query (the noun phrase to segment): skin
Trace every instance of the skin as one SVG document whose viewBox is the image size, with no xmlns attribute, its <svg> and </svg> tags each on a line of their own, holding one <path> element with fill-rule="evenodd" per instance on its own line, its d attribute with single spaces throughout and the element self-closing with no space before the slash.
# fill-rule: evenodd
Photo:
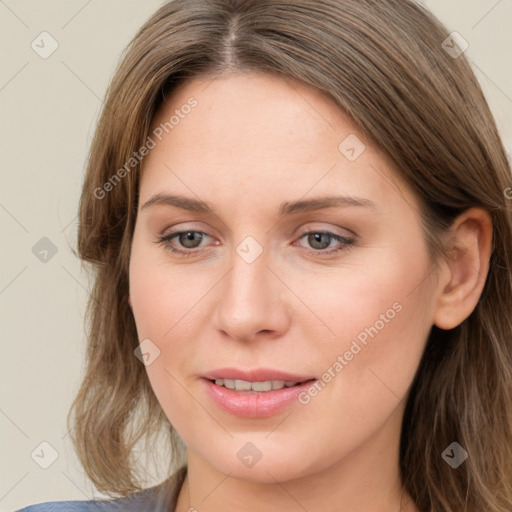
<svg viewBox="0 0 512 512">
<path fill-rule="evenodd" d="M 390 512 L 418 510 L 399 484 L 398 453 L 401 423 L 406 399 L 431 327 L 452 328 L 469 316 L 480 296 L 488 269 L 492 229 L 488 213 L 475 208 L 458 217 L 451 230 L 454 259 L 442 263 L 437 274 L 429 270 L 426 244 L 420 226 L 419 208 L 412 192 L 399 180 L 386 158 L 323 94 L 298 82 L 258 73 L 237 73 L 211 79 L 201 78 L 182 84 L 162 106 L 153 120 L 153 129 L 193 97 L 199 102 L 145 157 L 141 179 L 139 206 L 130 259 L 130 301 L 140 341 L 149 337 L 161 353 L 146 369 L 152 386 L 165 413 L 187 445 L 188 476 L 178 500 L 177 512 L 194 509 L 203 512 L 232 510 Z M 348 350 L 356 336 L 378 320 L 397 302 L 402 308 L 306 406 L 297 402 L 281 414 L 259 419 L 240 418 L 220 410 L 205 392 L 198 374 L 225 366 L 247 368 L 269 367 L 320 378 Z M 344 206 L 278 216 L 281 202 L 343 194 L 371 199 L 377 207 Z M 170 205 L 141 206 L 156 193 L 179 194 L 211 204 L 213 214 L 186 211 Z M 193 244 L 177 237 L 166 244 L 196 253 L 190 257 L 175 255 L 156 239 L 172 229 L 205 233 L 204 239 Z M 254 262 L 248 264 L 235 250 L 247 236 L 252 236 L 264 250 Z M 367 147 L 355 161 L 349 161 L 337 148 L 352 133 Z M 238 460 L 237 452 L 249 441 L 261 451 L 263 457 L 249 469 Z M 318 242 L 304 234 L 313 230 L 354 237 L 350 247 L 332 237 Z M 340 247 L 340 252 L 321 255 Z"/>
</svg>

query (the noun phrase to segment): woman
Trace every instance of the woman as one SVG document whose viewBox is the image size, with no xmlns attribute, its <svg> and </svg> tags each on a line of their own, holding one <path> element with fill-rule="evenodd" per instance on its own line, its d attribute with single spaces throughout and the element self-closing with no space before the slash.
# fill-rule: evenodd
<svg viewBox="0 0 512 512">
<path fill-rule="evenodd" d="M 175 0 L 160 8 L 134 38 L 111 84 L 92 146 L 80 204 L 79 257 L 93 266 L 96 281 L 89 304 L 90 327 L 87 371 L 69 417 L 75 446 L 88 476 L 111 500 L 41 504 L 22 510 L 150 510 L 211 512 L 221 510 L 317 510 L 362 512 L 510 511 L 512 507 L 512 326 L 510 321 L 512 232 L 510 166 L 483 94 L 463 54 L 463 44 L 422 7 L 407 0 Z M 159 439 L 160 432 L 168 436 L 169 479 L 142 491 L 143 472 L 135 457 L 155 453 L 157 445 L 139 442 Z"/>
</svg>

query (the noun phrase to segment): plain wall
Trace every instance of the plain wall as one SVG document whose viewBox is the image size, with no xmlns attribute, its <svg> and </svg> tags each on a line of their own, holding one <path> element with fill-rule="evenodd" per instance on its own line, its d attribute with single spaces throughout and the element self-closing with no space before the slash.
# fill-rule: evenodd
<svg viewBox="0 0 512 512">
<path fill-rule="evenodd" d="M 69 0 L 51 1 L 7 0 L 0 3 L 0 37 L 1 49 L 0 100 L 1 149 L 0 228 L 2 232 L 0 288 L 0 307 L 2 334 L 0 416 L 0 511 L 8 511 L 35 502 L 68 499 L 91 499 L 95 490 L 83 474 L 69 439 L 65 419 L 83 367 L 84 339 L 83 317 L 89 284 L 70 248 L 75 246 L 77 208 L 86 156 L 107 85 L 125 47 L 140 26 L 162 2 L 154 0 Z M 459 32 L 470 43 L 467 52 L 494 113 L 508 151 L 512 152 L 512 37 L 510 26 L 512 2 L 505 0 L 425 0 L 425 4 L 453 31 Z M 58 457 L 48 469 L 41 468 L 30 455 L 43 442 L 47 442 L 57 451 Z M 44 60 L 30 45 L 45 30 L 58 42 L 57 50 Z M 37 449 L 34 458 L 44 463 L 52 452 L 44 446 Z M 45 249 L 49 250 L 46 263 L 40 260 Z M 50 40 L 46 38 L 44 48 L 49 49 Z"/>
</svg>

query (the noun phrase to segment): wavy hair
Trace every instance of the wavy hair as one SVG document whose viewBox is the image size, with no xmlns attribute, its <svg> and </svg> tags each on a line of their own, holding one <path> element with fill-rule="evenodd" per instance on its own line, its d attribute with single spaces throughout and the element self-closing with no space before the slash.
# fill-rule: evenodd
<svg viewBox="0 0 512 512">
<path fill-rule="evenodd" d="M 441 238 L 457 215 L 474 206 L 490 212 L 493 224 L 493 243 L 489 272 L 479 301 L 470 316 L 454 329 L 442 330 L 433 325 L 409 394 L 402 426 L 399 460 L 402 482 L 422 512 L 508 512 L 512 511 L 512 208 L 506 192 L 512 184 L 510 164 L 485 97 L 465 55 L 456 56 L 447 51 L 448 31 L 426 8 L 409 0 L 173 0 L 160 7 L 141 28 L 127 48 L 109 86 L 90 150 L 79 206 L 78 255 L 92 270 L 94 279 L 87 310 L 87 346 L 85 374 L 67 419 L 73 442 L 84 469 L 98 489 L 109 494 L 125 494 L 140 489 L 143 472 L 135 457 L 137 443 L 165 434 L 174 462 L 183 463 L 179 437 L 165 416 L 151 388 L 145 368 L 133 354 L 139 342 L 128 299 L 129 289 L 128 271 L 130 251 L 137 210 L 141 162 L 136 156 L 148 137 L 152 119 L 164 98 L 178 85 L 191 78 L 237 72 L 261 71 L 300 81 L 326 94 L 372 142 L 385 152 L 397 174 L 404 179 L 420 202 L 422 226 L 432 264 L 447 256 Z M 469 453 L 468 460 L 453 470 L 440 455 L 455 440 Z"/>
</svg>

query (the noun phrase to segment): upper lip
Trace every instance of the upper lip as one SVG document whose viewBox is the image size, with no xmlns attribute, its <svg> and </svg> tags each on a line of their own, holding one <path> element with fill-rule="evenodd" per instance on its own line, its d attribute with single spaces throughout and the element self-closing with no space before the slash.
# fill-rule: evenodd
<svg viewBox="0 0 512 512">
<path fill-rule="evenodd" d="M 231 368 L 221 368 L 205 373 L 201 376 L 209 380 L 222 379 L 242 380 L 252 382 L 263 382 L 271 380 L 295 382 L 304 382 L 309 380 L 316 379 L 312 376 L 307 376 L 294 374 L 275 369 L 267 368 L 262 368 L 246 370 Z"/>
</svg>

